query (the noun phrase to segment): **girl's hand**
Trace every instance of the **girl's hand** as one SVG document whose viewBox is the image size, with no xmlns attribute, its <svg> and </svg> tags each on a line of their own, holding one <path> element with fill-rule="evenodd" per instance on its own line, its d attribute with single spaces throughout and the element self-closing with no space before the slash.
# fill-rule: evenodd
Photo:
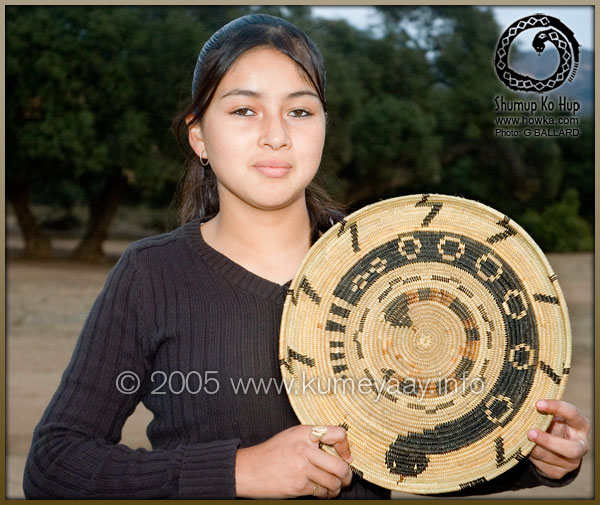
<svg viewBox="0 0 600 505">
<path fill-rule="evenodd" d="M 345 429 L 337 426 L 324 426 L 326 432 L 319 438 L 323 445 L 332 445 L 340 457 L 333 456 L 319 448 L 319 439 L 311 433 L 313 426 L 299 425 L 283 431 L 264 442 L 255 446 L 238 449 L 235 467 L 236 491 L 237 497 L 254 498 L 291 498 L 308 495 L 313 495 L 322 498 L 331 498 L 337 496 L 343 487 L 350 485 L 352 474 L 349 465 L 352 460 Z"/>
<path fill-rule="evenodd" d="M 537 411 L 555 415 L 547 431 L 547 432 L 533 429 L 528 432 L 528 438 L 537 444 L 529 455 L 530 461 L 535 465 L 539 473 L 548 478 L 559 479 L 580 466 L 583 457 L 588 451 L 588 441 L 587 437 L 590 430 L 590 422 L 575 406 L 565 401 L 553 400 L 541 400 L 536 403 Z"/>
</svg>

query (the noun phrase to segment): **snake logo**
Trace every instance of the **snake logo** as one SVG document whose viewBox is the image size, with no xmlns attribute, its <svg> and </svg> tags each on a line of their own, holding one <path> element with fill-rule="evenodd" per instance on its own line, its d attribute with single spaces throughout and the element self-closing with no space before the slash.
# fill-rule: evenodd
<svg viewBox="0 0 600 505">
<path fill-rule="evenodd" d="M 539 13 L 517 20 L 506 29 L 499 40 L 495 53 L 494 62 L 496 72 L 500 80 L 509 88 L 516 91 L 544 93 L 552 90 L 562 85 L 565 80 L 573 81 L 579 65 L 579 44 L 575 38 L 573 32 L 557 18 Z M 515 38 L 524 31 L 533 28 L 546 28 L 535 35 L 532 45 L 539 55 L 544 50 L 546 42 L 552 43 L 557 49 L 559 56 L 559 63 L 554 73 L 546 79 L 539 80 L 516 72 L 508 65 L 509 49 Z"/>
</svg>

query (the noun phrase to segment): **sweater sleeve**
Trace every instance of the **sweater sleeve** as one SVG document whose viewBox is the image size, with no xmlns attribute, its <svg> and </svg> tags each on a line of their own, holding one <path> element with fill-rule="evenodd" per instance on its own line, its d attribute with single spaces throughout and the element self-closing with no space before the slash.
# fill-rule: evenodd
<svg viewBox="0 0 600 505">
<path fill-rule="evenodd" d="M 457 492 L 443 493 L 435 496 L 451 497 L 455 497 L 493 494 L 508 491 L 515 491 L 539 486 L 556 487 L 561 487 L 570 484 L 578 476 L 581 466 L 570 472 L 560 479 L 552 479 L 542 476 L 528 459 L 524 459 L 516 465 L 504 473 L 493 479 L 476 485 Z"/>
<path fill-rule="evenodd" d="M 112 270 L 104 287 L 93 306 L 80 335 L 69 364 L 64 373 L 58 388 L 35 430 L 25 469 L 23 485 L 26 497 L 31 499 L 66 498 L 235 498 L 235 458 L 240 439 L 220 440 L 202 444 L 181 445 L 168 450 L 131 449 L 119 443 L 124 422 L 139 402 L 151 367 L 140 301 L 140 277 L 136 264 L 136 248 L 129 248 Z M 117 385 L 120 376 L 122 389 L 137 390 L 129 394 L 119 392 Z M 133 374 L 139 378 L 138 386 Z"/>
</svg>

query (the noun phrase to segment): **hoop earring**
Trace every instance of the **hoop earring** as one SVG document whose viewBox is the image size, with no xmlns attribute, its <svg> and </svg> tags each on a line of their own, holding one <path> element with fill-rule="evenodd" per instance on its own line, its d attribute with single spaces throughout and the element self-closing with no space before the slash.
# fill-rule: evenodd
<svg viewBox="0 0 600 505">
<path fill-rule="evenodd" d="M 206 167 L 209 165 L 209 160 L 207 159 L 205 160 L 204 158 L 200 157 L 200 162 L 201 166 Z"/>
</svg>

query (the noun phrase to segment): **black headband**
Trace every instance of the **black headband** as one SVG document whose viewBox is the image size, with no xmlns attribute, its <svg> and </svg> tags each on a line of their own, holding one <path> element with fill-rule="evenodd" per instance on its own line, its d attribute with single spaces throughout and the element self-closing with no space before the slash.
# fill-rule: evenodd
<svg viewBox="0 0 600 505">
<path fill-rule="evenodd" d="M 265 14 L 250 14 L 235 19 L 225 25 L 215 32 L 205 44 L 198 56 L 194 72 L 192 86 L 192 96 L 194 96 L 197 89 L 205 59 L 210 52 L 221 45 L 223 39 L 232 32 L 249 25 L 256 24 L 258 25 L 263 24 L 267 26 L 293 26 L 292 24 L 280 18 Z"/>
</svg>

